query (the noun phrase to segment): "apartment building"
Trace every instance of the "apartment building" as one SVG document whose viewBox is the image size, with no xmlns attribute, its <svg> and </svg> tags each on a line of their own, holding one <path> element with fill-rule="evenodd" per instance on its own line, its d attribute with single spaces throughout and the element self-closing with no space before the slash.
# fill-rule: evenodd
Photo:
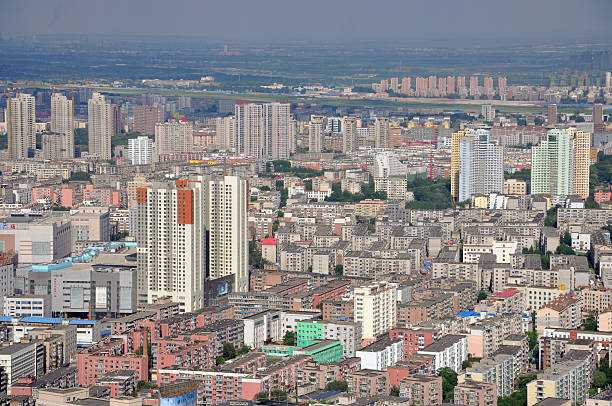
<svg viewBox="0 0 612 406">
<path fill-rule="evenodd" d="M 401 380 L 399 384 L 400 397 L 408 399 L 410 405 L 423 406 L 441 405 L 443 394 L 442 387 L 442 378 L 438 376 L 420 375 L 410 375 Z"/>
<path fill-rule="evenodd" d="M 566 294 L 558 297 L 537 310 L 536 317 L 537 330 L 540 332 L 547 328 L 556 328 L 571 329 L 579 327 L 582 323 L 582 306 L 580 297 L 570 294 Z"/>
<path fill-rule="evenodd" d="M 354 321 L 362 324 L 362 337 L 364 341 L 369 342 L 375 341 L 378 336 L 387 332 L 396 325 L 397 288 L 396 284 L 384 281 L 380 281 L 367 285 L 354 288 Z"/>
<path fill-rule="evenodd" d="M 457 384 L 454 389 L 454 403 L 469 406 L 496 406 L 498 395 L 495 383 L 477 382 L 465 380 Z"/>
<path fill-rule="evenodd" d="M 425 355 L 430 355 L 435 357 L 435 370 L 446 367 L 450 368 L 456 372 L 459 372 L 462 368 L 462 364 L 468 357 L 468 340 L 467 336 L 450 334 L 444 336 L 437 341 L 429 345 L 422 350 L 418 351 L 418 354 Z"/>
<path fill-rule="evenodd" d="M 385 371 L 389 367 L 404 359 L 403 358 L 402 340 L 385 337 L 368 345 L 360 350 L 356 351 L 356 357 L 361 358 L 361 365 L 362 369 L 369 369 L 381 371 Z"/>
</svg>

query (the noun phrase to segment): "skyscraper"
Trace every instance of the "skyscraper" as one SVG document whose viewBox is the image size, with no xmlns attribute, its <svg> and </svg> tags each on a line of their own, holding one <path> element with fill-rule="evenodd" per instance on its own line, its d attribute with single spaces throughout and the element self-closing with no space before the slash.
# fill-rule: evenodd
<svg viewBox="0 0 612 406">
<path fill-rule="evenodd" d="M 152 163 L 153 159 L 153 141 L 149 137 L 145 136 L 140 136 L 133 139 L 128 139 L 128 156 L 131 161 L 132 165 L 144 165 Z"/>
<path fill-rule="evenodd" d="M 36 147 L 35 126 L 35 100 L 34 96 L 27 94 L 20 94 L 15 97 L 7 100 L 8 143 L 9 159 L 16 160 L 29 158 L 34 156 L 34 151 Z"/>
<path fill-rule="evenodd" d="M 551 126 L 557 124 L 557 116 L 558 118 L 557 109 L 557 105 L 555 104 L 550 104 L 548 105 L 547 116 L 547 125 Z"/>
<path fill-rule="evenodd" d="M 264 142 L 263 138 L 264 134 L 263 115 L 262 106 L 244 101 L 238 101 L 235 106 L 236 130 L 236 152 L 257 158 L 259 158 L 264 155 Z"/>
<path fill-rule="evenodd" d="M 343 152 L 346 154 L 357 150 L 357 119 L 354 117 L 344 117 L 343 122 Z"/>
<path fill-rule="evenodd" d="M 572 190 L 572 194 L 578 195 L 584 199 L 588 198 L 589 194 L 590 161 L 590 153 L 591 139 L 590 134 L 582 131 L 575 131 L 573 135 L 573 169 Z"/>
<path fill-rule="evenodd" d="M 485 121 L 493 121 L 495 117 L 495 110 L 491 104 L 483 104 L 481 108 L 482 112 L 482 116 L 483 116 Z"/>
<path fill-rule="evenodd" d="M 402 77 L 401 88 L 401 92 L 404 94 L 409 94 L 409 93 L 411 90 L 411 78 L 409 77 L 404 77 L 403 79 Z"/>
<path fill-rule="evenodd" d="M 487 194 L 495 192 L 501 193 L 503 191 L 504 167 L 504 158 L 503 147 L 490 142 L 488 130 L 479 129 L 477 130 L 471 130 L 460 139 L 459 188 L 459 201 L 464 201 L 469 199 L 472 195 L 479 194 Z"/>
<path fill-rule="evenodd" d="M 451 196 L 455 202 L 459 197 L 459 181 L 460 159 L 460 146 L 461 138 L 467 133 L 464 131 L 453 132 L 451 138 L 451 168 L 450 172 L 451 182 Z"/>
<path fill-rule="evenodd" d="M 94 93 L 88 103 L 88 127 L 89 149 L 89 154 L 97 156 L 100 159 L 111 159 L 111 137 L 114 131 L 113 116 L 111 106 L 100 93 Z"/>
<path fill-rule="evenodd" d="M 60 145 L 59 156 L 54 157 L 57 159 L 60 158 L 74 158 L 74 133 L 73 110 L 73 102 L 64 95 L 59 93 L 54 93 L 51 98 L 51 131 L 60 135 Z"/>
<path fill-rule="evenodd" d="M 605 128 L 603 120 L 603 108 L 602 104 L 594 104 L 593 107 L 593 132 L 595 133 L 599 133 L 604 132 Z"/>
<path fill-rule="evenodd" d="M 232 149 L 236 148 L 236 120 L 234 116 L 229 116 L 225 117 L 219 117 L 215 119 L 216 131 L 216 144 L 224 148 Z"/>
<path fill-rule="evenodd" d="M 447 76 L 447 94 L 455 94 L 456 92 L 456 86 L 455 88 L 456 81 L 454 76 Z"/>
<path fill-rule="evenodd" d="M 324 138 L 325 118 L 321 116 L 312 115 L 309 124 L 309 153 L 319 153 L 323 151 L 324 145 Z"/>
<path fill-rule="evenodd" d="M 138 132 L 142 135 L 155 135 L 155 124 L 164 121 L 164 115 L 163 108 L 144 105 L 134 106 L 134 131 Z"/>
<path fill-rule="evenodd" d="M 554 129 L 547 132 L 547 139 L 532 148 L 531 183 L 531 194 L 537 194 L 568 195 L 572 194 L 573 155 L 571 135 L 567 129 Z"/>
<path fill-rule="evenodd" d="M 391 78 L 390 79 L 390 89 L 395 93 L 399 93 L 399 81 L 398 77 L 393 77 Z"/>
<path fill-rule="evenodd" d="M 275 103 L 263 104 L 263 110 L 265 155 L 275 159 L 285 159 L 289 158 L 290 152 L 290 123 L 291 119 L 290 112 L 290 104 Z"/>
<path fill-rule="evenodd" d="M 234 290 L 243 292 L 248 290 L 249 277 L 248 268 L 248 241 L 247 230 L 248 220 L 247 216 L 248 204 L 247 181 L 236 176 L 222 176 L 224 177 L 208 178 L 207 183 L 206 214 L 207 218 L 206 222 L 209 235 L 208 241 L 209 277 L 213 279 L 235 274 Z"/>
<path fill-rule="evenodd" d="M 207 269 L 206 216 L 206 180 L 200 176 L 189 181 L 163 182 L 156 182 L 150 188 L 136 188 L 136 216 L 137 264 L 138 300 L 139 304 L 155 302 L 157 298 L 169 296 L 178 303 L 181 311 L 188 312 L 200 309 L 203 305 L 204 285 Z"/>
<path fill-rule="evenodd" d="M 374 123 L 375 131 L 375 148 L 389 148 L 389 120 L 386 118 L 377 118 Z"/>
<path fill-rule="evenodd" d="M 193 123 L 188 121 L 185 119 L 172 119 L 167 122 L 161 123 L 157 123 L 155 126 L 155 147 L 157 155 L 161 155 L 184 152 L 190 152 L 193 148 L 194 143 L 193 136 Z"/>
<path fill-rule="evenodd" d="M 471 76 L 469 82 L 469 92 L 470 96 L 474 96 L 479 94 L 478 76 Z"/>
</svg>

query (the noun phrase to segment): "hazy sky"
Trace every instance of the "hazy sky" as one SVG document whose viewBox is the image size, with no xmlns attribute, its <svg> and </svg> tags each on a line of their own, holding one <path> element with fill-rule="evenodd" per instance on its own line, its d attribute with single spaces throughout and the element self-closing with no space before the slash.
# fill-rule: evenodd
<svg viewBox="0 0 612 406">
<path fill-rule="evenodd" d="M 242 39 L 262 41 L 278 41 L 299 39 L 340 41 L 372 39 L 395 39 L 400 40 L 442 38 L 461 40 L 476 38 L 506 39 L 510 38 L 531 39 L 547 38 L 580 39 L 592 36 L 595 41 L 612 40 L 612 0 L 298 0 L 91 0 L 1 0 L 0 30 L 6 34 L 65 34 L 183 35 L 198 36 L 211 40 Z"/>
</svg>

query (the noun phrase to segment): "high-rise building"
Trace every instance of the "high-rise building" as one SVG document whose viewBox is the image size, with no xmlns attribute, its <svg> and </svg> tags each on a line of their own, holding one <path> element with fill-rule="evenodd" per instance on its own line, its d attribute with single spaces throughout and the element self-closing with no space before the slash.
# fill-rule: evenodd
<svg viewBox="0 0 612 406">
<path fill-rule="evenodd" d="M 498 77 L 498 88 L 501 94 L 506 88 L 507 90 L 507 78 L 505 77 L 500 77 L 502 76 Z"/>
<path fill-rule="evenodd" d="M 575 131 L 573 134 L 573 165 L 572 188 L 572 194 L 581 196 L 584 199 L 588 198 L 589 194 L 590 162 L 590 153 L 591 137 L 589 133 L 581 131 Z"/>
<path fill-rule="evenodd" d="M 612 88 L 612 72 L 606 72 L 605 79 L 605 85 L 608 89 Z"/>
<path fill-rule="evenodd" d="M 450 172 L 451 182 L 451 196 L 455 202 L 459 197 L 459 181 L 460 159 L 460 146 L 461 138 L 466 135 L 466 131 L 453 132 L 451 138 L 451 168 Z"/>
<path fill-rule="evenodd" d="M 401 86 L 401 90 L 403 94 L 409 94 L 409 93 L 411 90 L 411 78 L 409 77 L 406 77 L 402 78 Z"/>
<path fill-rule="evenodd" d="M 89 154 L 105 160 L 111 159 L 111 138 L 114 131 L 113 116 L 111 106 L 100 93 L 94 93 L 88 102 L 88 127 L 89 149 Z"/>
<path fill-rule="evenodd" d="M 261 105 L 249 103 L 245 101 L 238 101 L 235 106 L 236 130 L 236 152 L 258 158 L 264 156 L 264 133 L 263 110 Z"/>
<path fill-rule="evenodd" d="M 312 115 L 309 124 L 309 153 L 320 153 L 324 148 L 324 138 L 325 118 L 321 116 Z"/>
<path fill-rule="evenodd" d="M 343 122 L 343 152 L 346 154 L 357 150 L 357 119 L 354 117 L 344 117 Z"/>
<path fill-rule="evenodd" d="M 395 93 L 399 93 L 399 81 L 398 77 L 394 77 L 390 78 L 390 90 L 391 90 Z"/>
<path fill-rule="evenodd" d="M 440 96 L 442 96 L 446 95 L 447 89 L 447 79 L 443 77 L 439 77 L 441 78 L 438 78 L 438 89 Z"/>
<path fill-rule="evenodd" d="M 192 149 L 194 144 L 193 135 L 193 123 L 188 121 L 185 119 L 172 119 L 163 123 L 157 123 L 155 126 L 155 147 L 157 155 L 161 155 L 184 152 L 190 152 Z"/>
<path fill-rule="evenodd" d="M 60 139 L 60 150 L 58 151 L 59 155 L 53 158 L 74 158 L 74 139 L 73 102 L 64 95 L 59 93 L 54 93 L 51 98 L 51 132 L 58 134 Z"/>
<path fill-rule="evenodd" d="M 248 194 L 246 181 L 237 176 L 224 176 L 209 179 L 207 183 L 206 214 L 207 218 L 208 240 L 209 278 L 215 279 L 230 275 L 235 275 L 234 290 L 243 292 L 248 291 L 248 241 L 247 228 Z"/>
<path fill-rule="evenodd" d="M 136 138 L 128 140 L 128 156 L 131 161 L 132 165 L 142 165 L 151 164 L 153 161 L 153 141 L 147 136 L 140 136 Z"/>
<path fill-rule="evenodd" d="M 558 117 L 557 110 L 557 105 L 555 104 L 549 104 L 547 110 L 547 125 L 551 126 L 557 124 Z"/>
<path fill-rule="evenodd" d="M 389 120 L 386 118 L 377 118 L 374 123 L 375 139 L 375 148 L 389 148 Z"/>
<path fill-rule="evenodd" d="M 437 77 L 434 75 L 430 75 L 428 78 L 428 87 L 430 91 L 431 92 L 436 89 L 437 89 Z"/>
<path fill-rule="evenodd" d="M 232 149 L 236 148 L 236 120 L 234 116 L 228 116 L 226 117 L 219 117 L 215 119 L 216 131 L 216 144 L 221 147 L 225 148 Z"/>
<path fill-rule="evenodd" d="M 460 158 L 459 169 L 459 201 L 464 201 L 469 199 L 472 195 L 479 194 L 487 194 L 495 192 L 500 193 L 503 191 L 504 165 L 504 158 L 503 147 L 490 142 L 488 130 L 479 129 L 477 130 L 471 130 L 465 135 L 461 137 L 459 154 Z"/>
<path fill-rule="evenodd" d="M 492 95 L 494 90 L 494 83 L 493 78 L 489 77 L 484 77 L 483 80 L 483 85 L 484 91 L 486 95 Z"/>
<path fill-rule="evenodd" d="M 122 122 L 120 110 L 120 106 L 117 104 L 111 104 L 110 106 L 111 118 L 111 127 L 112 135 L 120 134 L 122 129 Z"/>
<path fill-rule="evenodd" d="M 463 89 L 466 89 L 466 80 L 465 76 L 458 76 L 457 79 L 457 90 L 459 91 Z"/>
<path fill-rule="evenodd" d="M 153 303 L 159 298 L 169 296 L 175 302 L 179 303 L 180 310 L 186 312 L 197 310 L 203 307 L 204 291 L 204 282 L 207 270 L 207 258 L 206 223 L 207 211 L 206 182 L 204 178 L 198 177 L 188 181 L 164 182 L 156 182 L 149 188 L 136 188 L 136 224 L 138 288 L 138 304 Z"/>
<path fill-rule="evenodd" d="M 27 94 L 20 94 L 15 97 L 7 100 L 8 143 L 9 159 L 16 160 L 29 158 L 34 156 L 34 151 L 36 147 L 35 126 L 35 100 L 34 96 Z"/>
<path fill-rule="evenodd" d="M 593 107 L 593 132 L 595 133 L 599 133 L 604 132 L 605 128 L 603 118 L 603 108 L 602 104 L 594 104 Z"/>
<path fill-rule="evenodd" d="M 469 92 L 470 96 L 474 96 L 479 94 L 478 76 L 471 76 L 469 82 Z"/>
<path fill-rule="evenodd" d="M 535 194 L 572 195 L 573 161 L 573 152 L 571 134 L 567 129 L 555 129 L 547 131 L 547 138 L 532 148 L 531 183 L 531 193 Z"/>
<path fill-rule="evenodd" d="M 156 107 L 144 105 L 134 106 L 134 131 L 139 133 L 142 135 L 155 135 L 155 126 L 156 124 L 164 121 L 164 112 L 162 107 Z"/>
<path fill-rule="evenodd" d="M 481 108 L 482 112 L 482 116 L 483 116 L 485 121 L 493 121 L 495 117 L 495 111 L 494 107 L 490 104 L 483 104 Z"/>
<path fill-rule="evenodd" d="M 456 80 L 454 76 L 448 76 L 447 79 L 446 84 L 447 82 L 447 94 L 455 94 L 456 92 Z"/>
<path fill-rule="evenodd" d="M 357 287 L 354 290 L 354 319 L 357 323 L 361 322 L 363 339 L 367 341 L 374 341 L 381 335 L 386 333 L 396 325 L 397 285 L 386 281 L 378 281 L 368 285 Z"/>
<path fill-rule="evenodd" d="M 263 105 L 264 144 L 264 149 L 265 155 L 275 159 L 285 159 L 289 158 L 290 152 L 289 141 L 290 143 L 290 123 L 291 119 L 290 112 L 290 104 L 286 103 L 270 103 Z"/>
<path fill-rule="evenodd" d="M 422 77 L 417 77 L 415 81 L 415 88 L 417 95 L 424 96 L 426 96 L 428 91 L 428 80 Z"/>
<path fill-rule="evenodd" d="M 289 145 L 290 153 L 293 154 L 296 152 L 297 144 L 297 140 L 298 130 L 297 121 L 295 118 L 291 118 L 289 130 Z"/>
</svg>

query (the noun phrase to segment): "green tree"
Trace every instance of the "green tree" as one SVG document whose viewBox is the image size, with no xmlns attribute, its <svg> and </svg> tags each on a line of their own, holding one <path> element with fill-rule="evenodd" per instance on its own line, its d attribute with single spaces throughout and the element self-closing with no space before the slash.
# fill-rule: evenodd
<svg viewBox="0 0 612 406">
<path fill-rule="evenodd" d="M 89 173 L 88 172 L 76 171 L 77 172 L 72 172 L 70 178 L 69 176 L 68 181 L 91 181 L 91 177 Z"/>
<path fill-rule="evenodd" d="M 248 346 L 243 345 L 237 353 L 238 355 L 242 355 L 246 354 L 250 352 L 250 350 Z"/>
<path fill-rule="evenodd" d="M 255 394 L 254 398 L 255 402 L 259 403 L 263 403 L 267 401 L 268 399 L 268 393 L 263 391 Z"/>
<path fill-rule="evenodd" d="M 217 356 L 215 360 L 216 365 L 220 365 L 224 364 L 226 360 L 222 357 L 221 356 Z"/>
<path fill-rule="evenodd" d="M 341 264 L 339 264 L 335 266 L 334 271 L 335 274 L 340 276 L 343 275 L 343 265 Z"/>
<path fill-rule="evenodd" d="M 477 302 L 481 302 L 481 301 L 486 299 L 488 296 L 487 292 L 483 290 L 480 290 L 477 297 Z"/>
<path fill-rule="evenodd" d="M 348 391 L 348 383 L 345 381 L 341 381 L 335 380 L 330 382 L 326 385 L 326 389 L 328 390 L 341 391 L 345 392 Z"/>
<path fill-rule="evenodd" d="M 231 359 L 235 358 L 237 354 L 236 351 L 234 344 L 227 342 L 223 344 L 223 358 L 227 360 L 227 359 Z"/>
<path fill-rule="evenodd" d="M 584 329 L 586 330 L 593 331 L 597 331 L 597 318 L 594 312 L 590 311 L 584 323 Z"/>
<path fill-rule="evenodd" d="M 558 246 L 555 251 L 556 254 L 565 255 L 575 255 L 575 251 L 569 246 L 565 244 L 562 244 Z"/>
<path fill-rule="evenodd" d="M 585 208 L 592 209 L 600 209 L 600 205 L 596 202 L 592 196 L 590 196 L 586 199 L 585 204 Z"/>
<path fill-rule="evenodd" d="M 270 400 L 279 402 L 283 402 L 287 401 L 287 394 L 285 391 L 278 389 L 273 389 L 270 394 Z"/>
<path fill-rule="evenodd" d="M 553 227 L 557 227 L 557 213 L 559 206 L 560 205 L 555 205 L 555 206 L 548 210 L 545 217 L 545 221 L 544 222 L 545 226 Z"/>
<path fill-rule="evenodd" d="M 443 401 L 448 403 L 452 403 L 454 396 L 454 388 L 457 384 L 457 373 L 451 369 L 447 367 L 439 369 L 438 373 L 442 378 Z"/>
<path fill-rule="evenodd" d="M 296 337 L 295 332 L 291 331 L 287 331 L 284 336 L 283 339 L 283 345 L 291 346 L 295 346 L 296 344 Z"/>
<path fill-rule="evenodd" d="M 394 385 L 393 385 L 390 390 L 390 396 L 400 397 L 400 388 L 398 386 Z"/>
<path fill-rule="evenodd" d="M 596 370 L 593 374 L 593 386 L 598 387 L 603 387 L 607 385 L 608 380 L 606 375 L 603 371 Z"/>
</svg>

